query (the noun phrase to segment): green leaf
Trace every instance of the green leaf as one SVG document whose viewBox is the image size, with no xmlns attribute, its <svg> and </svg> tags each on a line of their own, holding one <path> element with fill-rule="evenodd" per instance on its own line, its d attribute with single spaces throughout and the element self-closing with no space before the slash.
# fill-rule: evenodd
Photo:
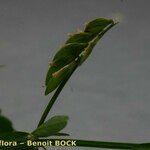
<svg viewBox="0 0 150 150">
<path fill-rule="evenodd" d="M 59 70 L 53 73 L 47 84 L 46 90 L 45 91 L 45 95 L 47 95 L 58 87 L 59 84 L 65 79 L 68 74 L 69 76 L 69 74 L 75 66 L 76 64 L 76 62 L 74 62 L 70 63 L 70 64 L 65 66 Z"/>
<path fill-rule="evenodd" d="M 88 23 L 85 28 L 84 32 L 89 32 L 95 34 L 99 33 L 103 30 L 109 25 L 115 22 L 112 21 L 114 20 L 109 19 L 100 18 L 96 19 Z"/>
<path fill-rule="evenodd" d="M 8 132 L 6 133 L 0 134 L 0 140 L 10 142 L 8 141 L 12 142 L 13 141 L 18 142 L 17 146 L 15 146 L 11 147 L 11 150 L 15 150 L 20 149 L 25 147 L 25 145 L 21 145 L 21 148 L 19 142 L 26 142 L 26 141 L 28 137 L 29 133 L 23 132 Z M 10 149 L 10 147 L 0 147 L 1 150 Z"/>
<path fill-rule="evenodd" d="M 44 123 L 40 126 L 34 131 L 32 133 L 34 136 L 39 137 L 46 137 L 57 134 L 60 131 L 66 126 L 68 121 L 68 117 L 66 116 L 55 116 L 53 117 Z"/>
<path fill-rule="evenodd" d="M 0 134 L 0 139 L 6 141 L 22 141 L 26 140 L 29 134 L 30 133 L 22 132 L 8 132 L 6 133 Z"/>
<path fill-rule="evenodd" d="M 81 32 L 80 33 L 76 33 L 70 36 L 70 37 L 66 42 L 66 44 L 71 43 L 87 43 L 92 40 L 95 36 L 95 35 L 91 33 Z"/>
<path fill-rule="evenodd" d="M 81 65 L 88 57 L 91 53 L 94 47 L 97 43 L 108 30 L 116 24 L 113 21 L 113 20 L 101 18 L 99 18 L 87 23 L 87 24 L 83 32 L 76 33 L 71 35 L 65 43 L 63 47 L 57 52 L 51 64 L 47 74 L 45 83 L 46 87 L 45 95 L 47 95 L 58 87 L 65 78 L 65 73 L 62 73 L 62 70 L 67 66 L 71 64 L 73 62 L 78 60 L 76 59 L 80 59 L 80 62 L 78 62 L 78 65 Z M 57 72 L 61 72 L 59 76 L 57 76 L 57 78 L 52 75 L 56 73 Z M 71 68 L 68 67 L 68 71 L 70 69 L 71 71 Z"/>
<path fill-rule="evenodd" d="M 46 84 L 47 86 L 49 81 L 52 77 L 52 74 L 56 72 L 68 64 L 75 60 L 87 45 L 86 43 L 69 43 L 71 44 L 67 44 L 62 47 L 56 54 L 51 64 L 51 66 L 47 74 L 46 80 Z"/>
<path fill-rule="evenodd" d="M 64 67 L 66 68 L 63 68 L 56 72 L 52 74 L 52 76 L 48 82 L 45 92 L 45 95 L 47 95 L 51 92 L 57 88 L 57 87 L 62 81 L 65 77 L 68 71 L 68 68 Z"/>
<path fill-rule="evenodd" d="M 66 64 L 70 63 L 71 62 L 76 58 L 79 56 L 79 55 L 87 45 L 87 43 L 70 43 L 65 45 L 56 53 L 56 54 L 53 61 L 54 65 L 58 66 L 56 65 L 58 65 L 57 62 L 58 60 L 62 60 L 63 59 L 67 62 Z"/>
<path fill-rule="evenodd" d="M 11 132 L 14 131 L 11 121 L 7 118 L 1 115 L 0 116 L 0 134 L 7 132 Z"/>
<path fill-rule="evenodd" d="M 134 146 L 132 150 L 150 150 L 150 143 L 147 143 L 143 144 L 139 144 L 139 145 L 135 147 Z"/>
</svg>

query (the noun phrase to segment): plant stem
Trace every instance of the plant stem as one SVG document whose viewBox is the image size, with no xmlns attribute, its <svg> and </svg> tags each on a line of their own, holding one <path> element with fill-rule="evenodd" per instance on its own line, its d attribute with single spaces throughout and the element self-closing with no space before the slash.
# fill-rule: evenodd
<svg viewBox="0 0 150 150">
<path fill-rule="evenodd" d="M 95 141 L 81 140 L 77 140 L 77 146 L 84 147 L 88 147 L 103 148 L 118 149 L 130 149 L 134 146 L 138 144 L 128 143 L 123 143 L 113 142 L 109 142 Z"/>
<path fill-rule="evenodd" d="M 112 142 L 96 141 L 83 140 L 73 139 L 40 139 L 37 141 L 44 141 L 48 140 L 53 142 L 51 143 L 55 143 L 56 140 L 61 141 L 61 140 L 66 141 L 70 140 L 71 141 L 76 141 L 76 146 L 79 147 L 87 147 L 100 148 L 115 149 L 131 149 L 136 146 L 140 144 L 132 143 L 126 143 Z"/>
<path fill-rule="evenodd" d="M 71 72 L 72 73 L 69 73 L 59 86 L 54 94 L 50 100 L 45 110 L 42 115 L 40 120 L 38 124 L 38 128 L 41 124 L 43 124 L 47 116 L 55 102 L 63 88 L 71 76 L 74 72 L 78 66 L 78 59 L 75 63 L 75 65 Z"/>
<path fill-rule="evenodd" d="M 86 60 L 87 57 L 83 58 L 85 57 L 81 58 L 79 56 L 75 62 L 76 64 L 71 73 L 67 76 L 66 77 L 59 86 L 51 99 L 48 104 L 39 122 L 38 127 L 42 124 L 43 124 L 48 114 L 56 100 L 63 88 L 73 73 L 79 65 L 81 65 L 82 62 Z M 117 24 L 115 23 L 113 23 L 105 29 L 94 39 L 95 41 L 92 46 L 93 47 L 94 47 L 98 40 L 111 28 L 115 25 Z M 91 53 L 90 51 L 89 53 Z"/>
</svg>

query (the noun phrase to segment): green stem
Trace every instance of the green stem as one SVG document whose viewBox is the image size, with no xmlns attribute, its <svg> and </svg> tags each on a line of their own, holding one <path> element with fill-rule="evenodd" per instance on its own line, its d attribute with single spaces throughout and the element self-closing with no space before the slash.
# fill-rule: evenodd
<svg viewBox="0 0 150 150">
<path fill-rule="evenodd" d="M 42 124 L 43 124 L 47 116 L 55 102 L 63 88 L 71 76 L 78 66 L 78 61 L 77 59 L 75 66 L 72 70 L 71 73 L 70 72 L 68 76 L 66 76 L 66 77 L 59 86 L 54 94 L 50 100 L 45 110 L 42 115 L 38 125 L 38 127 Z"/>
<path fill-rule="evenodd" d="M 44 141 L 48 140 L 53 142 L 51 143 L 55 143 L 56 140 L 62 141 L 60 140 L 66 141 L 70 140 L 72 141 L 76 141 L 76 146 L 79 147 L 85 147 L 100 148 L 115 149 L 131 149 L 136 146 L 140 144 L 132 143 L 127 143 L 111 142 L 95 141 L 84 140 L 72 139 L 41 139 L 37 141 Z"/>
<path fill-rule="evenodd" d="M 59 86 L 51 99 L 48 104 L 39 122 L 38 127 L 42 124 L 43 124 L 48 114 L 56 100 L 63 88 L 73 73 L 79 65 L 81 65 L 82 62 L 86 60 L 87 57 L 85 56 L 84 58 L 84 55 L 81 59 L 80 57 L 76 60 L 76 64 L 72 71 L 62 82 Z M 114 23 L 112 24 L 99 34 L 94 41 L 91 42 L 93 42 L 92 47 L 92 48 L 89 53 L 87 50 L 88 55 L 87 53 L 88 56 L 91 52 L 91 51 L 99 39 L 112 27 L 117 23 Z M 91 46 L 90 43 L 89 46 Z"/>
<path fill-rule="evenodd" d="M 109 142 L 95 141 L 91 141 L 81 140 L 77 140 L 77 146 L 84 147 L 89 147 L 102 148 L 117 149 L 130 149 L 134 146 L 138 144 L 128 143 L 123 143 L 113 142 Z"/>
</svg>

